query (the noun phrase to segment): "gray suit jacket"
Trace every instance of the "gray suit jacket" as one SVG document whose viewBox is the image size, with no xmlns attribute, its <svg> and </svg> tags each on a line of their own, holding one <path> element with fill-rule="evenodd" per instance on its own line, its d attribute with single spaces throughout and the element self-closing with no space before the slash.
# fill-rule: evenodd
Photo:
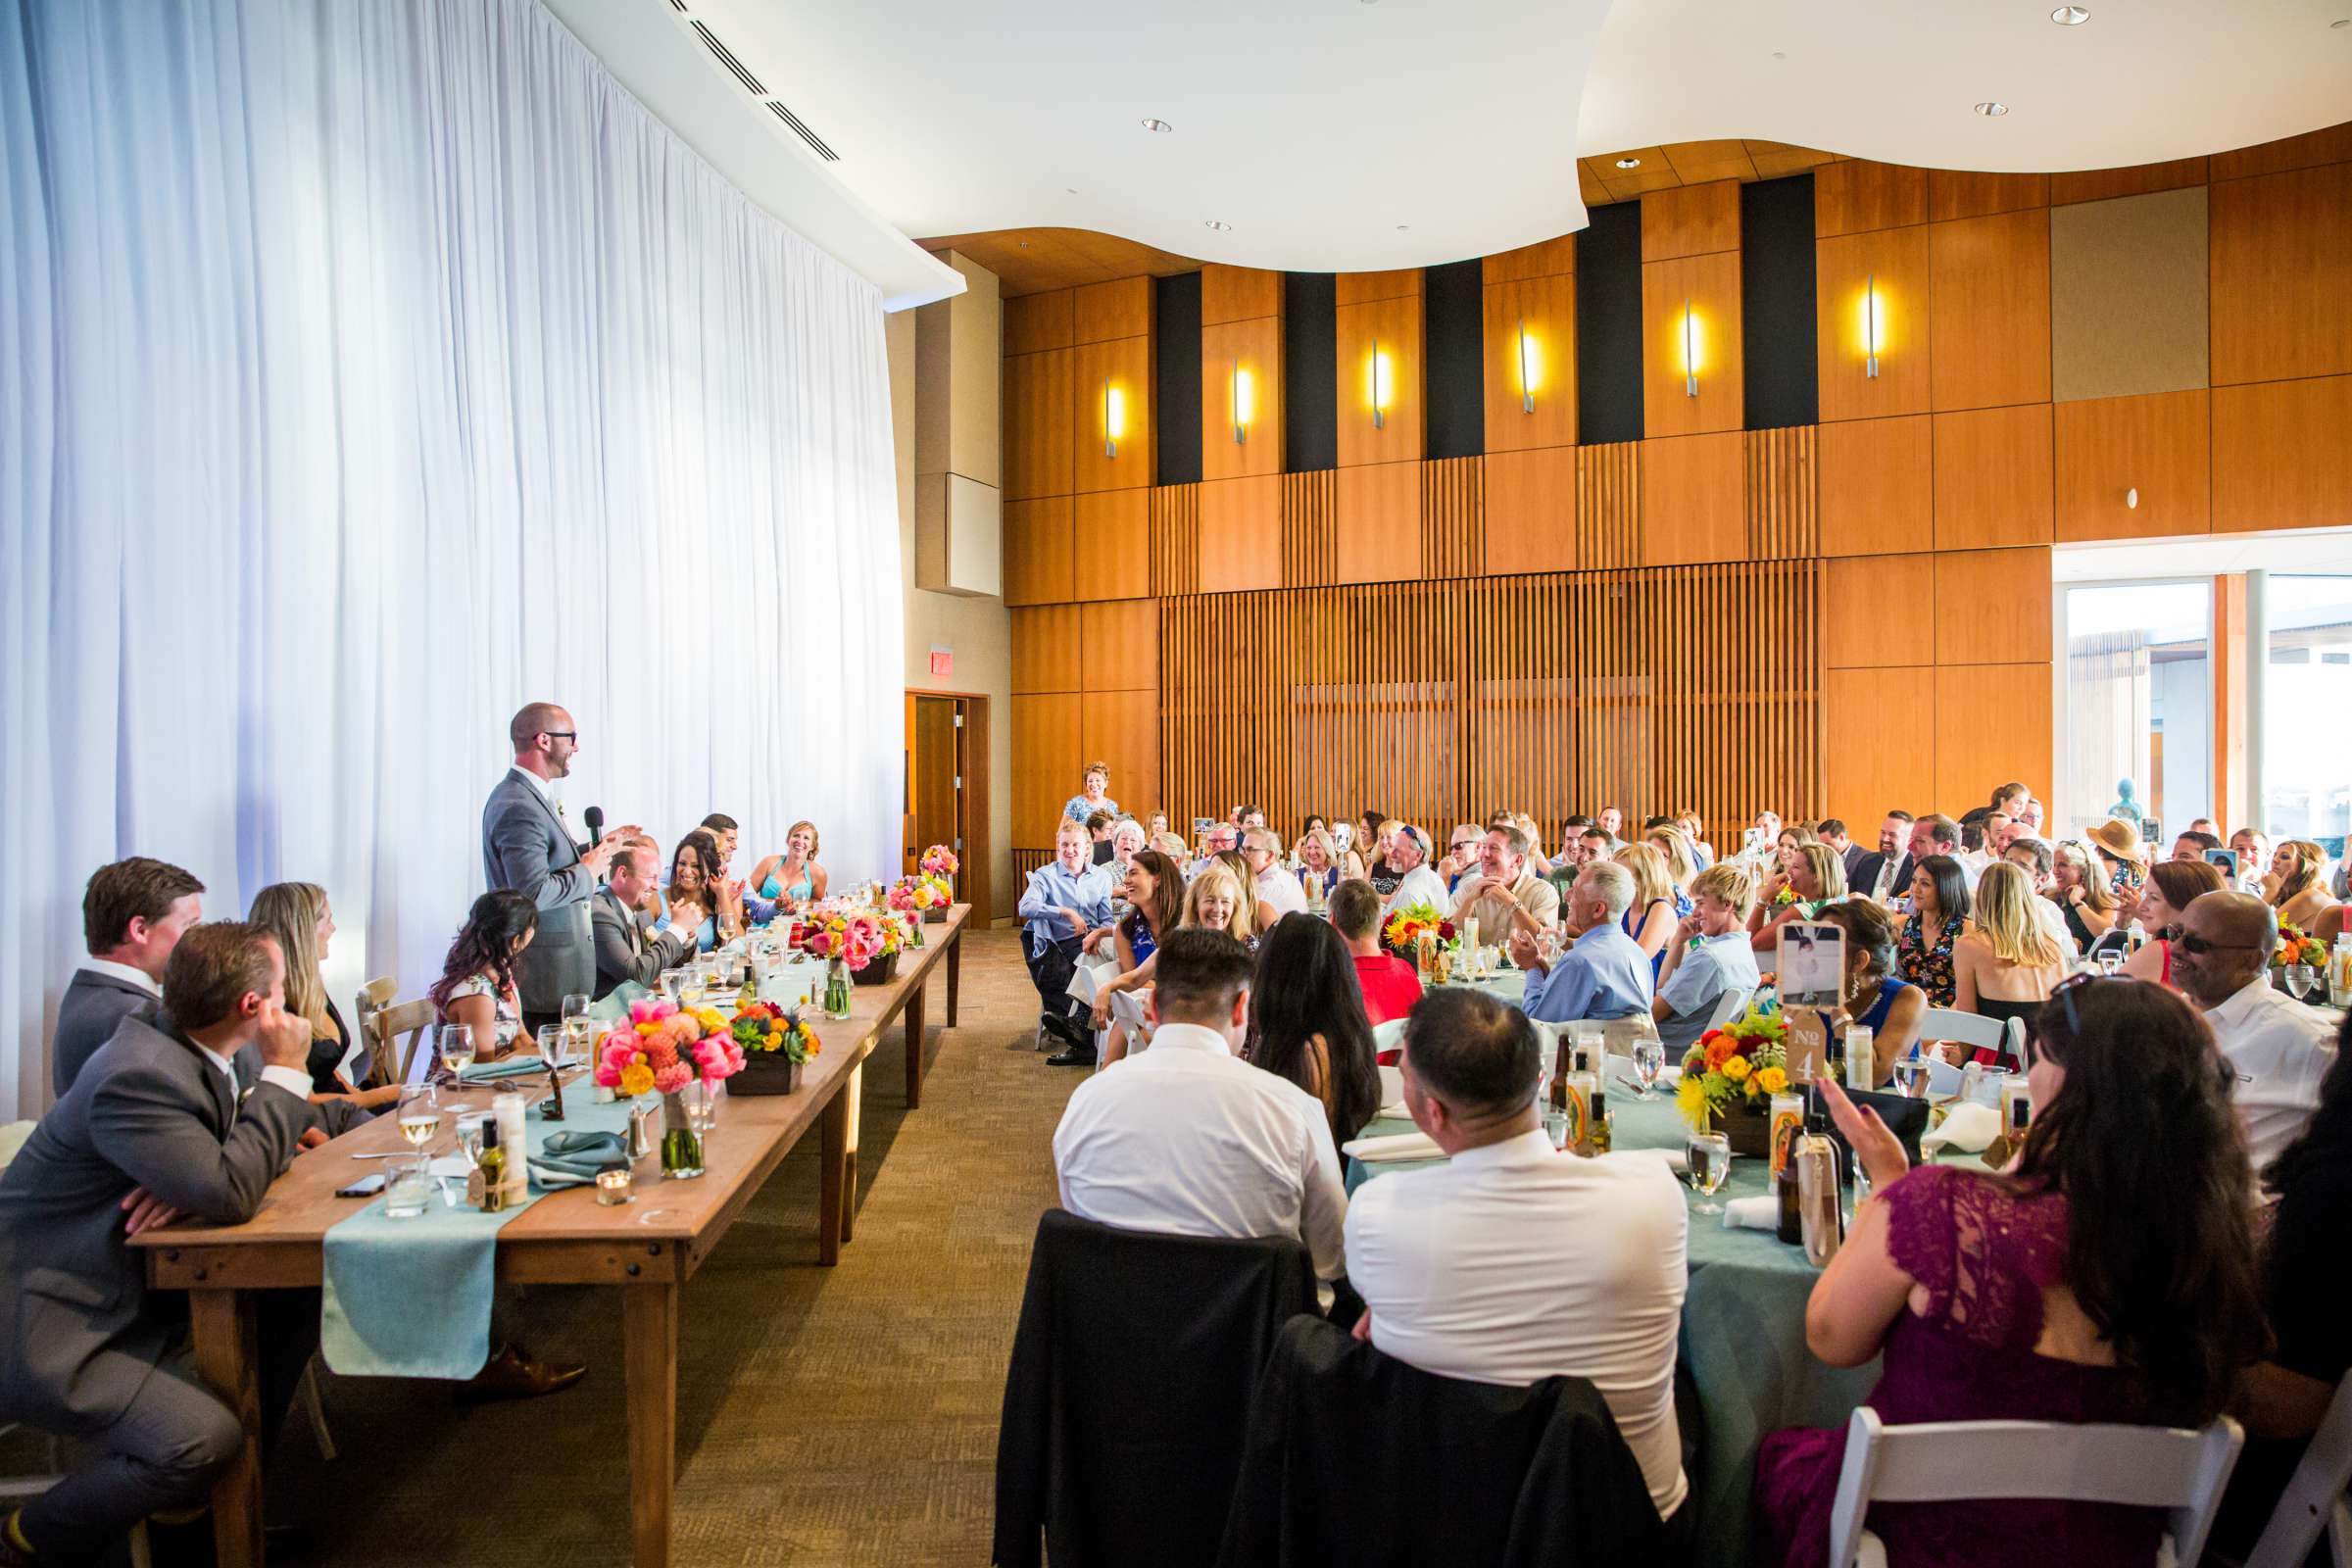
<svg viewBox="0 0 2352 1568">
<path fill-rule="evenodd" d="M 89 1059 L 111 1039 L 124 1017 L 161 1006 L 157 996 L 112 975 L 79 968 L 71 980 L 62 1000 L 52 1043 L 53 1094 L 62 1100 Z"/>
<path fill-rule="evenodd" d="M 600 1000 L 625 981 L 653 988 L 663 968 L 678 964 L 694 949 L 692 933 L 646 931 L 642 913 L 624 906 L 609 887 L 600 889 L 591 902 L 597 975 L 593 996 Z"/>
<path fill-rule="evenodd" d="M 311 1109 L 303 1098 L 268 1083 L 238 1102 L 229 1080 L 166 1017 L 127 1019 L 81 1070 L 68 1095 L 52 1107 L 0 1178 L 0 1411 L 59 1431 L 90 1431 L 117 1419 L 175 1338 L 184 1319 L 184 1300 L 174 1292 L 149 1301 L 143 1259 L 126 1245 L 121 1201 L 136 1187 L 207 1223 L 240 1224 L 254 1216 L 269 1186 L 291 1162 Z"/>
<path fill-rule="evenodd" d="M 488 888 L 516 890 L 531 899 L 541 913 L 536 936 L 514 963 L 521 1007 L 530 1012 L 556 1013 L 565 994 L 593 992 L 596 972 L 588 905 L 597 884 L 565 827 L 533 781 L 512 767 L 487 798 L 482 823 L 485 875 Z"/>
</svg>

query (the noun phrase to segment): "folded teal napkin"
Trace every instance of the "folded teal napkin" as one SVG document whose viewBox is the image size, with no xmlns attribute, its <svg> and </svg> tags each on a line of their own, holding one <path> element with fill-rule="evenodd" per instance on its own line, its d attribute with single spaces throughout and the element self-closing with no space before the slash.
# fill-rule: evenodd
<svg viewBox="0 0 2352 1568">
<path fill-rule="evenodd" d="M 488 1062 L 471 1063 L 460 1070 L 459 1077 L 465 1083 L 483 1083 L 547 1071 L 546 1063 L 537 1054 L 529 1054 Z"/>
<path fill-rule="evenodd" d="M 532 1152 L 527 1164 L 532 1185 L 544 1190 L 591 1184 L 601 1171 L 628 1166 L 624 1139 L 615 1132 L 567 1131 L 551 1134 Z"/>
</svg>

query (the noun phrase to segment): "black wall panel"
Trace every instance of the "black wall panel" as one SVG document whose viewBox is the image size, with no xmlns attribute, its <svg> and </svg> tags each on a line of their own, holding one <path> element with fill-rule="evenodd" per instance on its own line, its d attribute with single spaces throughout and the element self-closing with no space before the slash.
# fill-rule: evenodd
<svg viewBox="0 0 2352 1568">
<path fill-rule="evenodd" d="M 1284 390 L 1286 471 L 1307 471 L 1337 468 L 1336 277 L 1333 273 L 1284 273 Z"/>
<path fill-rule="evenodd" d="M 1818 421 L 1817 316 L 1814 177 L 1808 174 L 1747 183 L 1740 186 L 1741 254 L 1745 423 L 1750 430 L 1811 424 Z"/>
<path fill-rule="evenodd" d="M 1576 235 L 1576 302 L 1579 444 L 1591 445 L 1642 439 L 1643 432 L 1641 216 L 1638 202 L 1621 202 L 1590 209 L 1590 226 Z"/>
<path fill-rule="evenodd" d="M 1154 397 L 1157 422 L 1156 483 L 1163 485 L 1199 482 L 1201 472 L 1200 405 L 1201 274 L 1196 271 L 1154 279 Z"/>
<path fill-rule="evenodd" d="M 1471 260 L 1425 269 L 1426 453 L 1433 460 L 1481 455 L 1484 451 L 1482 262 Z"/>
</svg>

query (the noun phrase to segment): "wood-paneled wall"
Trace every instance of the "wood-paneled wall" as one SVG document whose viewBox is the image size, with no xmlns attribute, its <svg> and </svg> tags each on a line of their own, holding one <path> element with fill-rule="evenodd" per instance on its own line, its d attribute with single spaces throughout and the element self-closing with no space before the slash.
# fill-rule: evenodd
<svg viewBox="0 0 2352 1568">
<path fill-rule="evenodd" d="M 1282 472 L 1282 288 L 1279 274 L 1211 266 L 1202 278 L 1202 483 L 1149 490 L 1150 283 L 1147 278 L 1006 301 L 1004 578 L 1015 617 L 1016 845 L 1041 851 L 1083 760 L 1112 760 L 1121 801 L 1186 817 L 1259 799 L 1278 820 L 1375 807 L 1436 825 L 1509 806 L 1547 817 L 1607 803 L 1641 813 L 1695 805 L 1721 835 L 1760 806 L 1867 823 L 1891 805 L 1962 810 L 2003 778 L 2051 782 L 2050 547 L 2076 541 L 2352 524 L 2352 125 L 2267 146 L 2138 170 L 1991 176 L 1840 161 L 1815 170 L 1818 425 L 1743 430 L 1739 188 L 1731 182 L 1649 192 L 1642 204 L 1644 441 L 1576 446 L 1576 248 L 1566 236 L 1484 261 L 1485 456 L 1423 461 L 1422 276 L 1405 270 L 1337 280 L 1339 467 Z M 2069 304 L 2101 296 L 2083 258 L 2145 258 L 2126 292 L 2210 315 L 2210 325 Z M 1105 378 L 1142 375 L 1117 460 L 1102 457 L 1099 398 Z M 1252 369 L 1257 416 L 1246 443 L 1232 440 L 1232 370 Z M 1386 414 L 1373 427 L 1373 344 L 1390 359 Z M 1699 326 L 1698 395 L 1687 394 L 1685 311 Z M 1877 323 L 1878 374 L 1865 373 L 1865 321 Z M 2059 385 L 2053 355 L 2094 370 Z M 2210 373 L 2195 376 L 2193 346 L 2210 336 Z"/>
</svg>

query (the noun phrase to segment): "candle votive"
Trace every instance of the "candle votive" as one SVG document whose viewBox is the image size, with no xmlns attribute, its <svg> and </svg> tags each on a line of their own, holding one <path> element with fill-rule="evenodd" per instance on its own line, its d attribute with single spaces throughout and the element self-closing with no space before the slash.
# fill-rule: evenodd
<svg viewBox="0 0 2352 1568">
<path fill-rule="evenodd" d="M 602 1171 L 596 1175 L 597 1200 L 602 1205 L 616 1206 L 633 1201 L 633 1174 L 626 1167 Z"/>
</svg>

